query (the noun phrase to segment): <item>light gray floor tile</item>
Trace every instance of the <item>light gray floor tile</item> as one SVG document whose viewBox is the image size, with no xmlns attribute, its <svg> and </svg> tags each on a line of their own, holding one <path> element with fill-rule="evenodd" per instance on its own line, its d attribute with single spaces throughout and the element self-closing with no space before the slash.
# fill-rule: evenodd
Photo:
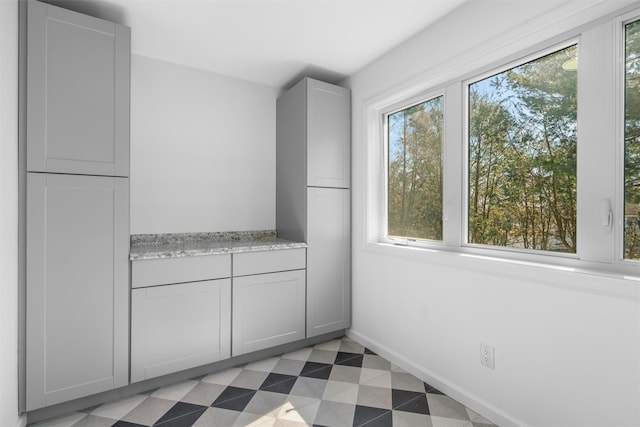
<svg viewBox="0 0 640 427">
<path fill-rule="evenodd" d="M 267 372 L 271 372 L 278 362 L 279 362 L 280 358 L 276 357 L 272 357 L 267 359 L 248 364 L 243 369 L 250 370 L 260 371 Z"/>
<path fill-rule="evenodd" d="M 246 412 L 242 412 L 236 421 L 233 425 L 235 427 L 273 427 L 277 419 L 273 416 L 267 415 L 262 415 L 254 414 Z"/>
<path fill-rule="evenodd" d="M 216 384 L 225 385 L 229 385 L 237 376 L 241 371 L 242 373 L 242 368 L 231 368 L 226 370 L 209 375 L 202 379 L 202 382 L 206 382 Z"/>
<path fill-rule="evenodd" d="M 309 356 L 311 353 L 313 349 L 309 347 L 305 348 L 288 353 L 284 354 L 281 358 L 299 360 L 303 361 L 307 361 Z"/>
<path fill-rule="evenodd" d="M 121 419 L 121 420 L 144 425 L 151 426 L 167 412 L 176 402 L 172 400 L 163 399 L 154 397 L 149 397 L 134 408 Z"/>
<path fill-rule="evenodd" d="M 318 410 L 314 424 L 335 427 L 352 427 L 354 414 L 355 414 L 355 405 L 328 401 L 322 401 Z"/>
<path fill-rule="evenodd" d="M 277 419 L 273 426 L 274 427 L 308 427 L 309 425 L 308 423 L 302 422 L 293 421 L 282 419 Z"/>
<path fill-rule="evenodd" d="M 433 427 L 473 427 L 472 421 L 464 420 L 454 419 L 443 417 L 436 416 L 432 415 L 431 419 Z"/>
<path fill-rule="evenodd" d="M 110 427 L 114 424 L 114 420 L 109 418 L 105 418 L 89 414 L 85 417 L 73 425 L 73 427 Z"/>
<path fill-rule="evenodd" d="M 392 411 L 392 417 L 393 427 L 433 427 L 430 415 L 419 414 L 401 411 Z"/>
<path fill-rule="evenodd" d="M 392 372 L 374 369 L 361 368 L 360 384 L 391 388 L 392 382 Z"/>
<path fill-rule="evenodd" d="M 322 398 L 324 400 L 333 401 L 351 404 L 355 404 L 357 401 L 359 386 L 358 384 L 328 380 Z"/>
<path fill-rule="evenodd" d="M 345 382 L 356 383 L 356 384 L 360 383 L 361 373 L 361 369 L 357 367 L 338 365 L 334 365 L 330 375 L 329 380 Z"/>
<path fill-rule="evenodd" d="M 273 369 L 272 372 L 275 373 L 298 376 L 302 370 L 306 362 L 300 360 L 280 358 L 278 362 Z"/>
<path fill-rule="evenodd" d="M 441 417 L 460 420 L 470 421 L 469 415 L 465 406 L 445 395 L 427 394 L 427 398 L 429 409 L 431 415 Z"/>
<path fill-rule="evenodd" d="M 365 368 L 383 370 L 391 371 L 391 363 L 387 361 L 383 358 L 381 356 L 365 354 L 363 358 L 363 362 L 362 367 Z"/>
<path fill-rule="evenodd" d="M 339 350 L 339 351 L 343 352 L 356 353 L 360 354 L 364 353 L 364 350 L 366 348 L 362 345 L 354 341 L 348 340 L 343 340 L 340 345 Z"/>
<path fill-rule="evenodd" d="M 173 385 L 160 388 L 151 394 L 152 397 L 160 398 L 170 400 L 179 401 L 183 397 L 200 382 L 193 380 L 189 380 Z"/>
<path fill-rule="evenodd" d="M 391 372 L 392 388 L 401 390 L 421 392 L 425 392 L 424 382 L 420 380 L 409 373 Z"/>
<path fill-rule="evenodd" d="M 235 387 L 246 388 L 257 390 L 268 376 L 268 372 L 254 371 L 245 369 L 237 375 L 230 385 Z"/>
<path fill-rule="evenodd" d="M 291 421 L 303 422 L 309 425 L 312 425 L 315 418 L 321 402 L 321 400 L 319 399 L 310 398 L 301 396 L 289 395 L 287 401 L 283 406 L 278 415 L 278 419 L 290 420 Z"/>
<path fill-rule="evenodd" d="M 335 339 L 337 340 L 332 340 L 327 342 L 318 344 L 313 347 L 316 349 L 326 350 L 333 351 L 339 351 L 342 340 L 340 339 Z"/>
<path fill-rule="evenodd" d="M 98 407 L 91 412 L 91 415 L 95 415 L 100 417 L 109 418 L 116 420 L 120 419 L 145 400 L 147 399 L 147 396 L 141 395 L 136 395 L 114 402 L 105 404 Z"/>
<path fill-rule="evenodd" d="M 244 411 L 254 414 L 263 415 L 267 415 L 276 418 L 288 399 L 288 394 L 278 393 L 260 390 L 255 394 L 249 403 L 245 408 Z"/>
<path fill-rule="evenodd" d="M 333 364 L 335 361 L 337 355 L 337 351 L 324 350 L 320 349 L 314 349 L 309 356 L 308 361 L 313 362 L 329 364 Z"/>
<path fill-rule="evenodd" d="M 293 387 L 290 392 L 291 395 L 301 396 L 310 398 L 321 399 L 325 389 L 327 381 L 319 379 L 304 377 L 298 377 Z"/>
<path fill-rule="evenodd" d="M 183 397 L 181 401 L 198 405 L 209 406 L 217 399 L 227 386 L 203 382 L 200 382 Z"/>
<path fill-rule="evenodd" d="M 379 387 L 364 385 L 360 385 L 358 391 L 357 404 L 360 405 L 381 408 L 388 409 L 392 409 L 392 394 L 391 389 L 384 387 Z"/>
<path fill-rule="evenodd" d="M 219 408 L 210 407 L 198 419 L 194 424 L 193 427 L 226 427 L 233 426 L 240 414 L 240 412 Z"/>
</svg>

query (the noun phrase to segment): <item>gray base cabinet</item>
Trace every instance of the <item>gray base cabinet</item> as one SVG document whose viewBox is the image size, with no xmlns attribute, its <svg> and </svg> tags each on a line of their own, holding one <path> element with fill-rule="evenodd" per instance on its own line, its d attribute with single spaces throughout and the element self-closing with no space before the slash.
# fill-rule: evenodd
<svg viewBox="0 0 640 427">
<path fill-rule="evenodd" d="M 128 223 L 129 208 L 128 182 L 126 178 L 29 173 L 27 179 L 27 328 L 26 349 L 27 411 L 126 385 L 128 381 L 128 320 L 129 306 L 128 267 L 129 234 Z"/>
<path fill-rule="evenodd" d="M 295 270 L 284 272 L 238 277 L 233 277 L 233 352 L 234 356 L 271 347 L 305 338 L 305 270 Z"/>
<path fill-rule="evenodd" d="M 305 338 L 306 262 L 306 249 L 293 249 L 289 250 L 265 251 L 233 254 L 233 300 L 232 355 L 235 356 L 291 342 Z"/>
<path fill-rule="evenodd" d="M 222 360 L 230 357 L 231 285 L 230 278 L 133 289 L 131 311 L 131 381 L 135 382 Z M 213 257 L 196 257 L 202 261 Z"/>
</svg>

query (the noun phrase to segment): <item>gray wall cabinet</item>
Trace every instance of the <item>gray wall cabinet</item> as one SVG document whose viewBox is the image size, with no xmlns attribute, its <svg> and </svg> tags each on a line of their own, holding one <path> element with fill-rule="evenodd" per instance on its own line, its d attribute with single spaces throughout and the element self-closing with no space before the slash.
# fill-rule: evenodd
<svg viewBox="0 0 640 427">
<path fill-rule="evenodd" d="M 26 362 L 26 410 L 32 410 L 127 385 L 129 377 L 129 171 L 129 54 L 130 33 L 128 28 L 40 2 L 29 0 L 26 5 L 26 93 L 21 100 L 26 103 L 26 166 L 21 165 L 21 171 L 26 177 L 26 293 Z"/>
<path fill-rule="evenodd" d="M 129 208 L 128 182 L 126 178 L 29 173 L 27 178 L 27 373 L 27 411 L 126 385 L 128 381 L 128 324 L 129 300 L 128 296 Z"/>
<path fill-rule="evenodd" d="M 305 78 L 277 99 L 277 115 L 276 224 L 279 237 L 307 242 L 307 317 L 306 336 L 311 337 L 349 327 L 350 322 L 350 160 L 350 95 L 347 89 L 312 79 Z"/>
<path fill-rule="evenodd" d="M 27 23 L 28 44 L 27 59 L 27 171 L 119 176 L 129 176 L 129 118 L 130 32 L 129 28 L 99 19 L 35 1 L 29 1 Z"/>
<path fill-rule="evenodd" d="M 233 313 L 232 354 L 235 356 L 291 342 L 305 338 L 305 249 L 286 250 L 233 254 Z"/>
</svg>

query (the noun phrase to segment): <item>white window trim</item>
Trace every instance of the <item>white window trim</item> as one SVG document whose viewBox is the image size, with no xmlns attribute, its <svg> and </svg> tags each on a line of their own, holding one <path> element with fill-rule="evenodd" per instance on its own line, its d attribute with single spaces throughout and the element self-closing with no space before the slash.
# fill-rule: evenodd
<svg viewBox="0 0 640 427">
<path fill-rule="evenodd" d="M 640 280 L 640 261 L 622 260 L 621 227 L 624 200 L 622 180 L 624 153 L 621 131 L 624 98 L 617 89 L 624 85 L 624 69 L 618 64 L 624 49 L 622 44 L 624 28 L 621 22 L 628 22 L 640 17 L 640 10 L 612 17 L 605 21 L 601 18 L 589 24 L 574 25 L 557 36 L 544 39 L 539 32 L 521 38 L 488 55 L 481 52 L 444 62 L 439 66 L 364 102 L 365 168 L 365 250 L 415 259 L 417 251 L 427 257 L 431 254 L 453 255 L 511 263 L 636 280 Z M 482 75 L 491 75 L 521 63 L 576 43 L 578 47 L 581 64 L 578 86 L 579 115 L 578 120 L 578 221 L 577 254 L 571 254 L 467 244 L 466 177 L 467 157 L 466 104 L 468 84 L 482 79 Z M 386 182 L 384 133 L 382 124 L 384 113 L 399 105 L 410 105 L 410 100 L 444 90 L 445 129 L 444 151 L 443 242 L 420 241 L 418 246 L 412 242 L 387 242 L 381 238 L 386 230 L 386 216 L 379 213 L 386 212 Z M 590 90 L 589 79 L 610 78 L 611 88 L 602 89 L 591 97 L 599 97 L 607 90 L 612 113 L 597 127 L 604 128 L 608 141 L 605 147 L 583 142 L 588 130 L 586 125 L 592 117 L 601 118 L 598 111 L 588 113 L 589 109 L 584 107 L 586 88 Z M 602 197 L 611 199 L 614 218 L 614 231 L 599 230 L 586 232 L 599 223 L 600 211 L 592 206 L 600 206 Z M 596 151 L 614 147 L 612 160 L 604 178 L 596 177 L 585 158 L 599 159 Z M 611 53 L 611 62 L 594 73 L 585 72 L 588 48 L 597 51 L 597 47 Z M 601 62 L 601 57 L 593 57 L 591 61 Z M 595 182 L 598 191 L 589 190 Z"/>
</svg>

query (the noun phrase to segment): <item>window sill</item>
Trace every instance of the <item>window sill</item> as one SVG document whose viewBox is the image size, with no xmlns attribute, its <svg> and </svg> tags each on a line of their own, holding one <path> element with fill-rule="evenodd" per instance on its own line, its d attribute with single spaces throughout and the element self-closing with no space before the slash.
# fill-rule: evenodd
<svg viewBox="0 0 640 427">
<path fill-rule="evenodd" d="M 437 265 L 442 267 L 472 271 L 488 275 L 495 275 L 512 278 L 517 281 L 533 281 L 544 284 L 627 299 L 640 299 L 640 268 L 632 265 L 618 265 L 583 261 L 575 259 L 559 258 L 557 263 L 545 262 L 534 259 L 530 260 L 516 259 L 495 255 L 496 251 L 473 248 L 448 247 L 444 245 L 440 247 L 422 247 L 379 242 L 368 242 L 365 246 L 365 252 L 394 257 Z M 547 255 L 535 255 L 530 258 L 552 258 Z M 576 280 L 575 275 L 581 275 L 580 279 Z"/>
</svg>

